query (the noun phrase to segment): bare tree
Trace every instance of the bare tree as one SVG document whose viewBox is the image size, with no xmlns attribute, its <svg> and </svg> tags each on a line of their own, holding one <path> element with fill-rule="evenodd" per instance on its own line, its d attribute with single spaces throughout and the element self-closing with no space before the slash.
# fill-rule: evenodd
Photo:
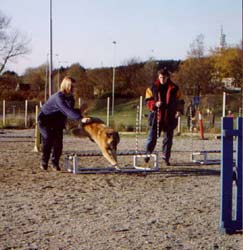
<svg viewBox="0 0 243 250">
<path fill-rule="evenodd" d="M 200 58 L 204 57 L 204 36 L 203 34 L 199 34 L 196 38 L 190 45 L 190 51 L 188 51 L 188 56 L 192 58 Z"/>
<path fill-rule="evenodd" d="M 183 62 L 180 65 L 179 71 L 177 75 L 179 82 L 183 84 L 184 88 L 188 90 L 184 91 L 197 96 L 198 96 L 209 91 L 210 84 L 212 76 L 212 70 L 213 72 L 212 64 L 209 57 L 204 55 L 204 36 L 200 33 L 190 46 L 190 51 L 188 51 L 188 58 Z"/>
<path fill-rule="evenodd" d="M 19 32 L 15 30 L 11 29 L 10 25 L 11 19 L 5 16 L 0 12 L 0 74 L 2 73 L 8 62 L 18 57 L 29 53 L 30 51 L 28 47 L 28 45 L 30 41 L 23 35 Z"/>
<path fill-rule="evenodd" d="M 189 64 L 191 65 L 190 70 L 191 78 L 193 82 L 194 88 L 194 94 L 199 96 L 204 88 L 204 87 L 208 85 L 210 79 L 210 75 L 209 70 L 210 69 L 209 64 L 207 59 L 204 55 L 204 36 L 203 34 L 199 34 L 190 46 L 190 51 L 188 51 L 188 58 L 190 62 Z"/>
</svg>

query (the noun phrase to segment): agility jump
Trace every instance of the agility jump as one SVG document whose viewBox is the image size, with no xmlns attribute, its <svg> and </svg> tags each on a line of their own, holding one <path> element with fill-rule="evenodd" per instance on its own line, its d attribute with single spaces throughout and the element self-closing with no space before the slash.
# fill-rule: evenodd
<svg viewBox="0 0 243 250">
<path fill-rule="evenodd" d="M 159 171 L 158 157 L 157 153 L 150 154 L 146 154 L 146 152 L 126 151 L 117 151 L 117 155 L 122 156 L 133 156 L 133 166 L 129 167 L 122 167 L 119 169 L 117 169 L 113 167 L 100 167 L 94 168 L 80 167 L 79 164 L 79 160 L 81 157 L 85 157 L 102 156 L 102 152 L 92 151 L 69 151 L 71 152 L 66 151 L 65 153 L 64 151 L 64 168 L 66 171 L 71 172 L 75 174 L 81 173 L 85 174 L 94 173 L 112 173 L 110 172 L 119 173 L 126 173 L 147 172 L 154 172 Z M 149 157 L 153 158 L 154 162 L 154 164 L 153 168 L 139 167 L 138 164 L 137 159 L 140 158 L 146 158 L 144 157 Z"/>
<path fill-rule="evenodd" d="M 237 118 L 237 129 L 233 129 L 233 119 L 228 117 L 222 117 L 222 142 L 221 146 L 222 150 L 221 163 L 221 198 L 220 221 L 220 231 L 229 234 L 242 231 L 243 227 L 242 215 L 243 211 L 242 187 L 242 179 L 243 175 L 242 170 L 242 117 Z M 235 136 L 236 138 L 236 159 L 234 165 L 233 148 L 233 141 Z"/>
<path fill-rule="evenodd" d="M 96 168 L 84 168 L 79 167 L 79 158 L 84 157 L 101 156 L 105 154 L 103 149 L 102 152 L 88 151 L 74 151 L 64 152 L 65 162 L 64 167 L 66 171 L 71 172 L 75 174 L 80 173 L 107 173 L 114 172 L 118 173 L 147 172 L 152 172 L 159 171 L 158 157 L 158 153 L 156 152 L 152 154 L 148 154 L 144 151 L 138 151 L 138 144 L 139 122 L 139 113 L 140 109 L 138 105 L 137 107 L 136 130 L 136 150 L 120 151 L 113 152 L 113 158 L 116 159 L 116 156 L 133 156 L 133 165 L 130 167 L 121 167 L 117 168 L 116 166 L 111 168 L 100 168 L 102 167 Z M 153 168 L 141 166 L 138 166 L 138 159 L 147 157 L 153 158 L 154 162 Z M 99 144 L 101 143 L 94 137 L 93 139 Z M 102 125 L 102 131 L 104 128 L 103 123 Z M 106 157 L 109 162 L 109 158 Z"/>
</svg>

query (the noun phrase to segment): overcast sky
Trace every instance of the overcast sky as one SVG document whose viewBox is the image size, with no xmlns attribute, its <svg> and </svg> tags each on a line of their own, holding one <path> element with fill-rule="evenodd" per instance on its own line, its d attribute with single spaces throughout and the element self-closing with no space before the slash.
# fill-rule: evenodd
<svg viewBox="0 0 243 250">
<path fill-rule="evenodd" d="M 105 66 L 121 65 L 133 58 L 138 58 L 143 61 L 151 57 L 158 59 L 185 59 L 191 44 L 199 34 L 203 34 L 206 49 L 214 48 L 219 45 L 219 39 L 221 24 L 226 35 L 226 42 L 232 45 L 239 44 L 242 38 L 242 0 L 115 0 L 52 0 L 53 4 L 53 53 L 54 67 L 58 67 L 58 65 L 67 66 L 77 62 L 86 68 L 91 68 Z M 22 74 L 28 67 L 37 67 L 46 62 L 49 49 L 49 22 L 50 18 L 49 11 L 50 0 L 0 0 L 0 10 L 7 16 L 12 18 L 11 26 L 27 36 L 31 39 L 30 45 L 31 53 L 23 58 L 19 58 L 16 62 L 7 65 L 7 69 Z M 112 42 L 117 41 L 115 46 Z"/>
</svg>

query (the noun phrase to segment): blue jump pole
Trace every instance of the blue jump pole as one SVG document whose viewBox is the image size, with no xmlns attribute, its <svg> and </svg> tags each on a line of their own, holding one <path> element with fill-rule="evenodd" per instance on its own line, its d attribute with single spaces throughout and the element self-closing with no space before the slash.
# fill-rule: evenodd
<svg viewBox="0 0 243 250">
<path fill-rule="evenodd" d="M 243 174 L 242 170 L 243 166 L 242 161 L 242 149 L 243 151 L 242 144 L 243 139 L 242 135 L 243 131 L 242 122 L 242 117 L 241 117 L 237 119 L 237 125 L 239 133 L 239 134 L 237 138 L 237 145 L 236 166 L 237 179 L 236 180 L 237 187 L 236 202 L 237 206 L 236 211 L 236 216 L 237 226 L 239 230 L 242 230 L 243 228 L 242 214 L 243 212 L 243 201 L 242 196 L 243 188 L 242 184 Z"/>
<path fill-rule="evenodd" d="M 226 233 L 234 233 L 243 229 L 242 220 L 242 119 L 241 117 L 237 119 L 237 129 L 233 129 L 233 118 L 227 117 L 222 117 L 221 133 L 221 137 L 222 141 L 221 146 L 221 199 L 220 222 L 220 231 Z M 236 153 L 235 168 L 234 165 L 233 144 L 234 136 L 238 137 L 237 138 L 236 145 Z M 233 204 L 233 186 L 235 180 L 235 201 Z M 232 206 L 235 202 L 235 207 Z"/>
</svg>

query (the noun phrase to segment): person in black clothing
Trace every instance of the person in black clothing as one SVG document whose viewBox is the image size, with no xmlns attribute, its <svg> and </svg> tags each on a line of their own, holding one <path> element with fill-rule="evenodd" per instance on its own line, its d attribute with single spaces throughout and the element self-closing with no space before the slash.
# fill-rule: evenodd
<svg viewBox="0 0 243 250">
<path fill-rule="evenodd" d="M 173 141 L 173 131 L 177 126 L 179 114 L 183 113 L 183 109 L 184 101 L 180 99 L 182 95 L 179 88 L 176 84 L 171 81 L 169 71 L 165 68 L 157 72 L 157 80 L 153 83 L 151 87 L 147 88 L 145 97 L 146 105 L 150 111 L 148 117 L 149 130 L 146 145 L 146 153 L 151 154 L 156 146 L 158 133 L 158 131 L 160 136 L 161 131 L 163 131 L 162 157 L 167 165 L 171 165 L 170 164 L 171 149 Z M 145 158 L 145 162 L 149 162 L 149 157 Z M 157 124 L 159 124 L 159 131 L 157 129 Z"/>
<path fill-rule="evenodd" d="M 42 142 L 42 149 L 41 164 L 40 166 L 42 170 L 47 170 L 50 157 L 51 157 L 52 167 L 59 172 L 60 168 L 59 161 L 62 153 L 63 145 L 63 130 L 65 126 L 66 120 L 68 118 L 72 120 L 81 120 L 82 124 L 88 122 L 90 118 L 83 118 L 79 109 L 74 108 L 75 103 L 73 95 L 73 92 L 75 84 L 75 80 L 70 77 L 65 77 L 62 82 L 60 86 L 60 90 L 51 96 L 48 100 L 42 107 L 40 112 L 38 116 L 38 122 L 40 130 Z"/>
</svg>

